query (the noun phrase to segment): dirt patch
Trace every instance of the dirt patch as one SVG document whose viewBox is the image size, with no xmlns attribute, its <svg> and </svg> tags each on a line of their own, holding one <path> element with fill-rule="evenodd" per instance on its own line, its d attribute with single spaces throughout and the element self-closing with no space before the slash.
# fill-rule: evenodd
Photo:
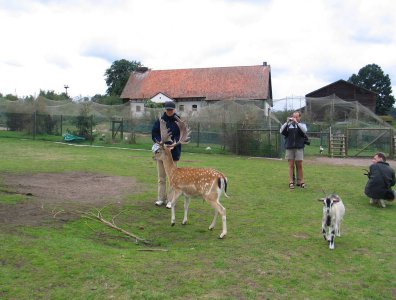
<svg viewBox="0 0 396 300">
<path fill-rule="evenodd" d="M 303 160 L 307 163 L 318 163 L 323 164 L 338 165 L 342 165 L 359 166 L 368 168 L 372 163 L 372 158 L 333 158 L 325 156 L 318 156 L 314 157 L 310 157 Z M 392 160 L 387 160 L 391 167 L 396 168 L 396 161 Z"/>
<path fill-rule="evenodd" d="M 109 203 L 115 203 L 121 206 L 124 201 L 126 195 L 141 192 L 145 189 L 142 184 L 137 183 L 135 179 L 130 177 L 110 176 L 94 173 L 66 172 L 64 173 L 48 173 L 13 175 L 0 175 L 3 180 L 3 183 L 11 193 L 26 195 L 26 200 L 16 204 L 8 204 L 0 203 L 0 224 L 23 225 L 40 225 L 55 221 L 67 221 L 80 216 L 68 212 L 95 207 L 101 207 Z M 66 211 L 58 214 L 56 219 L 54 215 L 62 210 Z"/>
</svg>

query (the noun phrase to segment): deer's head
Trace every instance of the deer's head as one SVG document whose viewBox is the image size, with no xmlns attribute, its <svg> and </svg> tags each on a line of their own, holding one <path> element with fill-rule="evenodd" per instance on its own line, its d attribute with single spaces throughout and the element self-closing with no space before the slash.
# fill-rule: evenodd
<svg viewBox="0 0 396 300">
<path fill-rule="evenodd" d="M 164 160 L 166 157 L 171 155 L 171 150 L 176 146 L 180 144 L 185 144 L 189 143 L 190 139 L 190 134 L 191 132 L 186 122 L 180 119 L 179 117 L 175 116 L 176 119 L 176 123 L 179 128 L 180 132 L 180 137 L 178 141 L 173 140 L 170 130 L 166 127 L 166 123 L 163 119 L 159 118 L 160 126 L 160 130 L 161 140 L 156 142 L 157 143 L 153 145 L 152 150 L 154 153 L 154 159 L 159 160 Z"/>
</svg>

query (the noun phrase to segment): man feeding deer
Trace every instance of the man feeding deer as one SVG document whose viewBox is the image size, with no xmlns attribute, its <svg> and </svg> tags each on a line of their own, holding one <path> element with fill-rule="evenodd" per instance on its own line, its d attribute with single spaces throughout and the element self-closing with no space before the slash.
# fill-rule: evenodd
<svg viewBox="0 0 396 300">
<path fill-rule="evenodd" d="M 175 103 L 171 101 L 164 102 L 164 107 L 165 111 L 161 117 L 161 118 L 166 124 L 166 126 L 170 131 L 171 136 L 178 141 L 180 138 L 180 129 L 176 123 L 177 119 L 176 108 Z M 166 173 L 164 167 L 163 161 L 157 159 L 158 183 L 158 194 L 157 199 L 155 203 L 158 207 L 164 204 L 168 201 L 168 199 L 166 188 Z M 158 148 L 157 142 L 161 141 L 160 120 L 159 118 L 154 124 L 152 130 L 152 139 L 155 144 L 152 149 L 154 153 Z M 172 158 L 175 163 L 180 160 L 181 154 L 181 144 L 178 144 L 171 149 Z M 172 144 L 172 141 L 167 141 L 166 144 Z"/>
<path fill-rule="evenodd" d="M 175 122 L 179 129 L 179 138 L 172 137 L 171 130 L 167 125 L 166 121 L 161 117 L 158 121 L 160 129 L 160 139 L 156 140 L 156 144 L 153 146 L 154 158 L 159 162 L 161 162 L 167 176 L 171 190 L 168 195 L 168 202 L 166 207 L 171 209 L 171 226 L 175 225 L 175 207 L 177 199 L 183 194 L 185 196 L 183 225 L 187 223 L 187 219 L 190 200 L 191 196 L 200 196 L 214 208 L 215 212 L 213 220 L 209 227 L 210 231 L 215 227 L 218 214 L 222 217 L 222 231 L 219 237 L 222 238 L 227 234 L 226 215 L 226 209 L 220 203 L 220 197 L 223 192 L 226 196 L 227 183 L 227 179 L 224 174 L 214 169 L 208 168 L 199 168 L 177 167 L 172 153 L 173 149 L 181 144 L 187 144 L 190 139 L 190 131 L 186 123 L 177 116 L 174 116 Z"/>
</svg>

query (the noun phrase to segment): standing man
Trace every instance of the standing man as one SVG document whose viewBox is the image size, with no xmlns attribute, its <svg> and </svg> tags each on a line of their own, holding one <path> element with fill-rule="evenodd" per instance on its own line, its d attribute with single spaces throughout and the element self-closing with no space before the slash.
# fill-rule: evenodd
<svg viewBox="0 0 396 300">
<path fill-rule="evenodd" d="M 166 126 L 170 131 L 173 140 L 178 141 L 180 137 L 180 131 L 178 126 L 176 123 L 177 119 L 174 117 L 179 117 L 176 113 L 176 107 L 174 101 L 168 101 L 164 103 L 165 112 L 160 118 L 166 122 Z M 166 175 L 164 166 L 162 161 L 158 160 L 157 159 L 158 182 L 158 193 L 157 200 L 155 203 L 158 207 L 166 203 L 168 199 L 166 189 Z M 152 130 L 152 139 L 155 143 L 161 141 L 160 127 L 160 123 L 158 119 L 154 123 Z M 176 164 L 179 160 L 181 155 L 181 143 L 171 150 L 173 160 L 174 160 Z M 167 142 L 170 144 L 172 142 Z"/>
<path fill-rule="evenodd" d="M 286 122 L 282 125 L 280 129 L 280 133 L 285 136 L 285 143 L 286 153 L 285 157 L 288 161 L 289 165 L 289 188 L 294 189 L 296 184 L 302 188 L 305 188 L 306 186 L 304 182 L 302 161 L 304 156 L 304 138 L 306 135 L 307 129 L 306 124 L 301 122 L 301 113 L 298 111 L 294 111 L 291 117 L 288 118 Z M 294 173 L 294 169 L 295 165 L 297 170 L 297 182 L 295 182 Z"/>
<path fill-rule="evenodd" d="M 395 172 L 389 165 L 386 161 L 386 157 L 384 153 L 379 152 L 374 155 L 372 162 L 374 163 L 369 167 L 369 171 L 367 175 L 369 179 L 365 187 L 365 193 L 370 199 L 370 204 L 379 204 L 382 208 L 386 208 L 385 200 L 392 201 L 394 200 L 394 194 L 391 187 L 395 185 Z"/>
</svg>

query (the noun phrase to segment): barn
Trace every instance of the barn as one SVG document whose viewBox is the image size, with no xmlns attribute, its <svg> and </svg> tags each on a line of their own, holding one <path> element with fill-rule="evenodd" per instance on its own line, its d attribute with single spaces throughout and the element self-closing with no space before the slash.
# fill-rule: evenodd
<svg viewBox="0 0 396 300">
<path fill-rule="evenodd" d="M 334 95 L 348 102 L 352 102 L 357 101 L 362 105 L 369 109 L 373 112 L 375 112 L 377 93 L 358 86 L 344 80 L 339 80 L 319 89 L 309 93 L 305 96 L 308 104 L 310 98 L 319 98 L 326 97 Z"/>
<path fill-rule="evenodd" d="M 163 70 L 153 70 L 146 68 L 142 68 L 132 72 L 121 95 L 124 102 L 130 102 L 131 106 L 131 111 L 135 114 L 143 114 L 145 109 L 145 104 L 148 100 L 155 102 L 163 102 L 169 100 L 174 101 L 179 114 L 190 114 L 218 101 L 230 100 L 237 101 L 250 101 L 266 111 L 273 105 L 272 100 L 271 67 L 265 61 L 262 65 L 225 67 L 201 68 Z"/>
</svg>

